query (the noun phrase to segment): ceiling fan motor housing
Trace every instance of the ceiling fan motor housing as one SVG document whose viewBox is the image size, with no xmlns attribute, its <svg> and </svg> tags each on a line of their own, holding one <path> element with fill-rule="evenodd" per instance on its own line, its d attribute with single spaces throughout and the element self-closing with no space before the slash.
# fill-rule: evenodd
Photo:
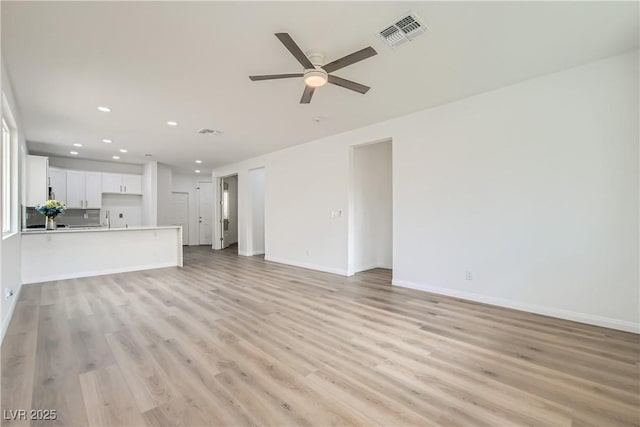
<svg viewBox="0 0 640 427">
<path fill-rule="evenodd" d="M 316 51 L 308 51 L 307 50 L 306 55 L 314 66 L 319 67 L 325 64 L 325 56 L 322 52 Z"/>
</svg>

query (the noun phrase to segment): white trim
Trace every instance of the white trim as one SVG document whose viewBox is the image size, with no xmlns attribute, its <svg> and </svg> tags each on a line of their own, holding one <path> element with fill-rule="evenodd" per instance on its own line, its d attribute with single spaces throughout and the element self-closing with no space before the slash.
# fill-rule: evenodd
<svg viewBox="0 0 640 427">
<path fill-rule="evenodd" d="M 8 310 L 7 316 L 2 320 L 2 325 L 0 325 L 2 328 L 0 335 L 0 346 L 2 345 L 3 341 L 12 319 L 14 311 L 22 289 L 22 286 L 20 286 L 17 291 L 12 298 L 14 298 Z"/>
<path fill-rule="evenodd" d="M 392 269 L 392 266 L 388 265 L 376 264 L 372 264 L 368 265 L 356 267 L 355 266 L 354 273 L 357 273 L 369 270 L 378 268 L 385 269 Z"/>
<path fill-rule="evenodd" d="M 239 249 L 238 254 L 238 255 L 243 256 L 251 256 L 262 255 L 266 253 L 263 251 L 240 251 Z"/>
<path fill-rule="evenodd" d="M 347 276 L 347 270 L 321 266 L 313 264 L 305 263 L 267 256 L 266 255 L 265 260 L 268 261 L 283 264 L 304 268 L 312 270 L 330 273 L 345 276 Z"/>
<path fill-rule="evenodd" d="M 178 267 L 182 266 L 176 263 L 181 261 L 179 260 L 176 262 L 170 262 L 155 264 L 150 264 L 138 266 L 123 267 L 87 272 L 78 272 L 40 277 L 33 279 L 22 279 L 24 280 L 23 284 L 30 284 L 69 279 L 98 276 L 121 273 L 136 271 L 155 269 L 171 267 Z"/>
<path fill-rule="evenodd" d="M 392 285 L 443 295 L 486 304 L 509 308 L 532 313 L 598 326 L 640 334 L 640 324 L 627 321 L 578 312 L 525 303 L 506 299 L 462 291 L 416 283 L 398 279 L 392 279 Z"/>
</svg>

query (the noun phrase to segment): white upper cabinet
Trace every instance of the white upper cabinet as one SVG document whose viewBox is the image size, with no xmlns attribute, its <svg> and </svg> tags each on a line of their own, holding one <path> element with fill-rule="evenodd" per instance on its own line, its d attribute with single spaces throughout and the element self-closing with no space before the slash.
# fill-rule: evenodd
<svg viewBox="0 0 640 427">
<path fill-rule="evenodd" d="M 57 200 L 67 205 L 67 174 L 65 170 L 54 168 L 49 168 L 49 186 L 53 194 L 52 196 Z"/>
<path fill-rule="evenodd" d="M 66 204 L 67 208 L 84 208 L 84 172 L 74 171 L 66 171 L 66 190 L 67 202 Z"/>
<path fill-rule="evenodd" d="M 122 174 L 118 174 L 104 173 L 102 181 L 102 192 L 105 193 L 125 194 L 142 195 L 142 175 Z"/>
<path fill-rule="evenodd" d="M 48 201 L 48 157 L 29 155 L 26 158 L 26 190 L 24 196 L 24 206 L 34 207 Z"/>
<path fill-rule="evenodd" d="M 94 172 L 66 171 L 67 184 L 66 188 L 67 208 L 92 209 L 100 209 L 102 200 L 102 174 Z"/>
<path fill-rule="evenodd" d="M 85 172 L 85 208 L 96 209 L 101 208 L 102 200 L 102 173 Z"/>
<path fill-rule="evenodd" d="M 102 193 L 122 193 L 122 175 L 118 174 L 102 173 Z"/>
<path fill-rule="evenodd" d="M 133 175 L 123 174 L 122 177 L 123 189 L 125 190 L 122 192 L 129 194 L 142 194 L 142 175 Z"/>
</svg>

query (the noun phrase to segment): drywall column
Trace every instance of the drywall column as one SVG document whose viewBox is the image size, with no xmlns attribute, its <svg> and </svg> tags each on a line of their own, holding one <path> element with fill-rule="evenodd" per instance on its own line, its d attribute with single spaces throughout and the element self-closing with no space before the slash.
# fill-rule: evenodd
<svg viewBox="0 0 640 427">
<path fill-rule="evenodd" d="M 249 255 L 257 255 L 265 253 L 265 219 L 264 214 L 265 192 L 265 168 L 249 170 L 251 193 L 251 226 L 250 241 L 249 245 L 250 251 Z"/>
<path fill-rule="evenodd" d="M 172 170 L 170 166 L 159 163 L 157 165 L 157 225 L 171 225 L 171 219 L 170 208 L 172 201 Z"/>
<path fill-rule="evenodd" d="M 158 165 L 156 161 L 150 161 L 145 164 L 143 168 L 143 189 L 142 212 L 142 226 L 157 226 L 157 181 Z"/>
</svg>

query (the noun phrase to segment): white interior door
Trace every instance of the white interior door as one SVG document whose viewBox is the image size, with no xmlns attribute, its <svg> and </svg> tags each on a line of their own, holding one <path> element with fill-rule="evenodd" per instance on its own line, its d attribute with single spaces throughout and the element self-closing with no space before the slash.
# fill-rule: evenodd
<svg viewBox="0 0 640 427">
<path fill-rule="evenodd" d="M 213 192 L 213 184 L 209 182 L 210 183 L 200 182 L 198 194 L 199 201 L 198 205 L 199 225 L 199 245 L 211 245 L 213 242 L 213 201 L 214 197 Z"/>
<path fill-rule="evenodd" d="M 189 202 L 188 193 L 172 193 L 172 207 L 173 211 L 172 213 L 173 225 L 182 226 L 183 245 L 188 245 L 189 243 L 188 239 L 189 235 Z"/>
</svg>

